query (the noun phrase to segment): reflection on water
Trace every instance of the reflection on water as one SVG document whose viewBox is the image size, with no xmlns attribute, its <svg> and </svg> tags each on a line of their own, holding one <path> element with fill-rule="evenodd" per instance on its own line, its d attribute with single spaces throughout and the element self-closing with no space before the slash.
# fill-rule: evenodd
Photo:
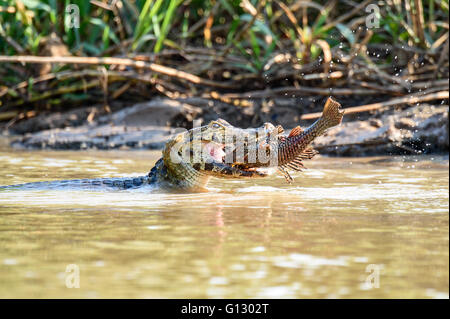
<svg viewBox="0 0 450 319">
<path fill-rule="evenodd" d="M 323 298 L 421 297 L 430 298 L 449 298 L 448 158 L 423 157 L 391 160 L 381 158 L 349 159 L 319 158 L 308 163 L 310 169 L 298 175 L 291 186 L 280 176 L 255 180 L 216 180 L 210 183 L 210 193 L 180 194 L 152 192 L 150 188 L 134 190 L 101 192 L 74 190 L 0 190 L 0 297 L 173 297 Z M 45 180 L 141 175 L 149 170 L 159 154 L 154 152 L 0 152 L 0 185 Z M 80 289 L 66 289 L 66 267 L 74 263 L 80 268 Z M 379 270 L 379 288 L 369 286 L 366 280 L 374 268 Z"/>
</svg>

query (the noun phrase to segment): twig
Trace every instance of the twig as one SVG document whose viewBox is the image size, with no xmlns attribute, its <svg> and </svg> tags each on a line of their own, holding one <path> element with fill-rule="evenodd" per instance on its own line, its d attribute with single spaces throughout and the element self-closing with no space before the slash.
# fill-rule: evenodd
<svg viewBox="0 0 450 319">
<path fill-rule="evenodd" d="M 372 0 L 366 0 L 355 7 L 349 12 L 348 13 L 341 16 L 337 19 L 327 24 L 323 27 L 322 28 L 323 30 L 327 30 L 332 28 L 338 24 L 348 19 L 354 15 L 361 12 L 361 10 L 367 6 L 368 4 L 372 2 Z"/>
<path fill-rule="evenodd" d="M 75 64 L 92 64 L 97 65 L 104 64 L 128 66 L 140 69 L 147 69 L 157 73 L 162 74 L 184 80 L 197 84 L 214 87 L 225 88 L 236 88 L 235 84 L 214 81 L 202 78 L 192 74 L 172 68 L 164 66 L 159 64 L 140 61 L 136 61 L 127 58 L 105 57 L 67 57 L 57 56 L 53 57 L 39 56 L 0 56 L 0 62 L 10 62 L 33 63 L 52 63 Z"/>
<path fill-rule="evenodd" d="M 27 100 L 19 100 L 14 103 L 8 106 L 14 107 L 12 106 L 19 106 L 25 104 L 25 103 L 34 102 L 45 99 L 57 95 L 65 94 L 87 89 L 90 88 L 101 85 L 99 80 L 94 80 L 85 84 L 83 83 L 75 85 L 68 87 L 62 87 L 57 89 L 53 91 L 48 91 L 40 95 L 36 96 L 33 97 Z"/>
<path fill-rule="evenodd" d="M 21 54 L 25 52 L 25 50 L 13 39 L 9 36 L 8 36 L 4 30 L 2 25 L 0 23 L 0 36 L 4 37 L 7 42 L 19 53 Z M 1 13 L 1 9 L 0 11 Z"/>
<path fill-rule="evenodd" d="M 9 120 L 17 116 L 18 115 L 18 111 L 9 111 L 7 112 L 1 112 L 0 115 L 0 121 L 4 121 Z"/>
<path fill-rule="evenodd" d="M 34 84 L 50 80 L 55 78 L 58 76 L 54 73 L 49 73 L 43 75 L 36 78 L 32 78 L 26 81 L 24 81 L 18 84 L 11 88 L 7 88 L 3 90 L 0 90 L 0 98 L 2 97 L 10 90 L 16 91 L 16 90 L 28 87 L 28 86 L 30 82 Z"/>
<path fill-rule="evenodd" d="M 16 8 L 12 6 L 7 6 L 9 7 L 0 7 L 0 12 L 13 13 L 17 12 L 16 11 Z"/>
<path fill-rule="evenodd" d="M 375 110 L 383 107 L 396 105 L 408 103 L 408 104 L 412 104 L 434 100 L 445 99 L 449 99 L 449 91 L 441 91 L 439 92 L 433 93 L 421 96 L 416 93 L 400 98 L 398 98 L 383 102 L 364 105 L 361 106 L 351 107 L 344 109 L 346 114 L 365 112 Z M 321 111 L 316 113 L 312 113 L 306 114 L 301 116 L 301 120 L 310 120 L 318 118 L 322 115 Z"/>
<path fill-rule="evenodd" d="M 379 94 L 379 90 L 361 89 L 335 88 L 321 88 L 305 87 L 303 86 L 299 88 L 293 87 L 285 87 L 266 90 L 247 92 L 248 93 L 226 94 L 222 96 L 226 98 L 237 99 L 262 98 L 267 98 L 267 97 L 283 95 L 292 97 L 292 95 L 312 94 L 328 96 L 331 95 L 336 95 L 340 96 L 347 95 L 364 95 Z"/>
<path fill-rule="evenodd" d="M 438 62 L 436 69 L 433 74 L 433 77 L 436 77 L 442 66 L 446 58 L 449 59 L 448 55 L 449 51 L 449 42 L 450 38 L 447 38 L 446 44 L 445 44 Z"/>
</svg>

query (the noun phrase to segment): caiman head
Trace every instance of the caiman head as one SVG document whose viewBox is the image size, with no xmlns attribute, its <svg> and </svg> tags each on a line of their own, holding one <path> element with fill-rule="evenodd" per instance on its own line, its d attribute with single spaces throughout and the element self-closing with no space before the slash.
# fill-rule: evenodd
<svg viewBox="0 0 450 319">
<path fill-rule="evenodd" d="M 246 177 L 263 177 L 268 175 L 257 167 L 239 168 L 238 164 L 248 161 L 250 154 L 266 142 L 269 135 L 282 133 L 282 128 L 266 123 L 258 128 L 241 129 L 233 126 L 223 119 L 217 119 L 204 126 L 194 128 L 176 135 L 166 143 L 161 160 L 155 166 L 159 170 L 158 182 L 166 182 L 177 188 L 186 189 L 203 189 L 211 177 L 229 178 Z"/>
</svg>

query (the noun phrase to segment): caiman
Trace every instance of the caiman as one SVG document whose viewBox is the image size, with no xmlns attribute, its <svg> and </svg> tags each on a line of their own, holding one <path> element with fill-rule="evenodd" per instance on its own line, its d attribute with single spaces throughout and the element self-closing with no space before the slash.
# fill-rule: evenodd
<svg viewBox="0 0 450 319">
<path fill-rule="evenodd" d="M 318 136 L 324 133 L 326 129 L 340 124 L 344 113 L 340 108 L 340 104 L 329 98 L 326 103 L 321 117 L 309 127 L 304 130 L 299 127 L 294 128 L 287 137 L 284 133 L 284 129 L 280 126 L 275 126 L 270 123 L 265 123 L 262 127 L 245 129 L 237 128 L 222 119 L 212 121 L 207 125 L 199 127 L 177 134 L 166 143 L 161 157 L 147 175 L 136 177 L 87 179 L 43 182 L 36 182 L 16 185 L 0 186 L 0 188 L 18 188 L 22 189 L 72 187 L 128 189 L 151 185 L 165 189 L 175 189 L 193 191 L 203 190 L 211 177 L 228 178 L 252 178 L 268 176 L 269 168 L 276 167 L 290 183 L 292 179 L 289 173 L 289 169 L 299 171 L 304 167 L 302 163 L 303 159 L 310 159 L 317 153 L 309 145 Z"/>
</svg>

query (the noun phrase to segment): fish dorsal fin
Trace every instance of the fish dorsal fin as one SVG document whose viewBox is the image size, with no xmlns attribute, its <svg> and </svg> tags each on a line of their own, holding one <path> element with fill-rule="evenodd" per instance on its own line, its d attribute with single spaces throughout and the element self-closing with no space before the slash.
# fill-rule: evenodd
<svg viewBox="0 0 450 319">
<path fill-rule="evenodd" d="M 300 126 L 296 126 L 298 127 L 293 128 L 290 133 L 288 137 L 291 137 L 299 135 L 303 132 L 303 130 Z"/>
</svg>

